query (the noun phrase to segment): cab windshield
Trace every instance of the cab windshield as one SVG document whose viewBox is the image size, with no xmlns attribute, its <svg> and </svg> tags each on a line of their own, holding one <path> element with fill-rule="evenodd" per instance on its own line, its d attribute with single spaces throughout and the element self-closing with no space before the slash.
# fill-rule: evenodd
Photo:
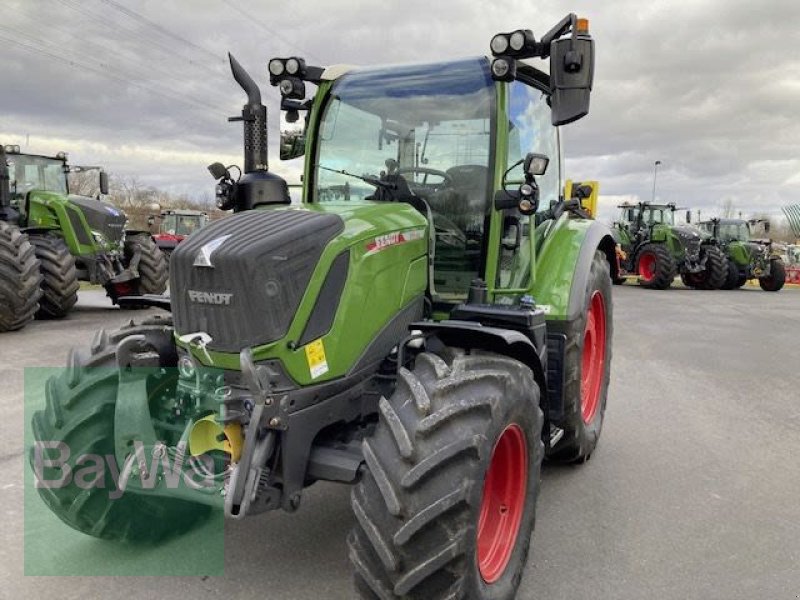
<svg viewBox="0 0 800 600">
<path fill-rule="evenodd" d="M 374 193 L 376 186 L 357 179 L 362 176 L 379 179 L 381 172 L 397 172 L 415 191 L 429 191 L 444 187 L 457 187 L 465 176 L 470 176 L 470 183 L 481 182 L 480 190 L 485 192 L 490 158 L 491 121 L 493 109 L 493 85 L 485 59 L 472 59 L 451 63 L 362 70 L 345 75 L 335 83 L 322 118 L 318 147 L 315 201 L 363 201 Z M 477 168 L 468 170 L 458 169 L 465 166 Z"/>
<path fill-rule="evenodd" d="M 181 235 L 185 236 L 189 235 L 201 227 L 204 223 L 205 216 L 195 215 L 184 215 L 170 214 L 164 216 L 162 220 L 161 228 L 164 233 L 175 235 Z"/>
<path fill-rule="evenodd" d="M 643 214 L 644 223 L 649 225 L 658 224 L 675 225 L 674 216 L 674 210 L 667 207 L 645 207 Z"/>
<path fill-rule="evenodd" d="M 7 160 L 12 200 L 22 200 L 27 193 L 33 190 L 46 191 L 62 194 L 68 194 L 67 175 L 64 162 L 59 159 L 27 155 L 8 155 Z"/>
<path fill-rule="evenodd" d="M 749 241 L 750 237 L 750 231 L 748 225 L 745 223 L 721 223 L 719 227 L 719 233 L 720 241 L 726 242 L 731 241 Z"/>
</svg>

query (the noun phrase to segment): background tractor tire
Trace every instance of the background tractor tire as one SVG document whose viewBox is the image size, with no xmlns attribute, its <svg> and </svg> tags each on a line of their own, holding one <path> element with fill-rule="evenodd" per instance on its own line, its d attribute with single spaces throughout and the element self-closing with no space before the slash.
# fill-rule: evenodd
<svg viewBox="0 0 800 600">
<path fill-rule="evenodd" d="M 676 268 L 674 260 L 668 249 L 664 244 L 656 243 L 648 243 L 643 245 L 637 254 L 636 263 L 639 285 L 646 288 L 663 290 L 670 287 L 676 274 Z"/>
<path fill-rule="evenodd" d="M 126 266 L 130 263 L 137 246 L 140 252 L 140 259 L 137 267 L 139 275 L 139 290 L 141 294 L 163 294 L 166 289 L 168 280 L 168 264 L 163 254 L 149 234 L 145 233 L 139 233 L 126 236 L 125 247 Z"/>
<path fill-rule="evenodd" d="M 544 449 L 541 437 L 543 418 L 539 405 L 539 389 L 529 368 L 516 360 L 490 353 L 461 354 L 455 351 L 445 360 L 436 354 L 419 354 L 413 372 L 400 368 L 397 389 L 390 399 L 380 398 L 380 420 L 374 433 L 362 443 L 368 469 L 352 492 L 351 502 L 357 522 L 348 539 L 349 555 L 355 571 L 356 587 L 361 598 L 435 600 L 462 598 L 509 600 L 515 596 L 527 558 Z"/>
<path fill-rule="evenodd" d="M 712 290 L 721 289 L 728 277 L 728 260 L 719 248 L 713 245 L 709 245 L 705 247 L 706 266 L 705 270 L 699 273 L 688 274 L 684 280 L 685 284 L 694 288 L 704 290 Z"/>
<path fill-rule="evenodd" d="M 726 290 L 731 290 L 737 288 L 737 283 L 740 278 L 739 270 L 735 262 L 727 258 L 727 271 L 726 280 L 720 288 Z"/>
<path fill-rule="evenodd" d="M 548 460 L 565 463 L 582 463 L 589 459 L 597 444 L 601 433 L 607 400 L 612 352 L 613 312 L 609 268 L 604 252 L 597 251 L 593 260 L 580 318 L 571 324 L 567 332 L 564 367 L 564 415 L 562 420 L 552 423 L 564 430 L 563 436 L 548 453 Z"/>
<path fill-rule="evenodd" d="M 29 234 L 30 241 L 35 248 L 35 252 L 40 264 L 40 269 L 43 277 L 41 285 L 43 294 L 39 302 L 39 310 L 36 314 L 37 318 L 46 319 L 62 318 L 76 305 L 79 286 L 75 261 L 63 239 L 51 234 Z"/>
<path fill-rule="evenodd" d="M 168 319 L 151 319 L 138 326 L 133 324 L 108 334 L 102 330 L 96 335 L 89 352 L 72 351 L 66 368 L 60 374 L 49 379 L 46 386 L 46 408 L 33 414 L 32 425 L 34 440 L 41 442 L 63 442 L 71 452 L 66 464 L 75 472 L 77 458 L 86 454 L 114 455 L 114 421 L 118 379 L 115 353 L 120 340 L 133 335 L 145 335 L 146 341 L 140 345 L 142 351 L 157 350 L 164 358 L 162 366 L 174 366 L 177 360 L 172 343 L 172 328 Z M 109 474 L 105 473 L 105 487 L 78 487 L 74 481 L 62 487 L 36 488 L 45 504 L 67 525 L 86 534 L 103 539 L 134 542 L 154 541 L 182 532 L 199 523 L 210 511 L 209 507 L 175 499 L 125 493 L 117 499 L 109 499 L 109 491 L 117 487 L 109 481 Z M 43 467 L 44 480 L 57 480 L 62 473 L 61 468 Z M 29 458 L 32 468 L 35 463 L 35 453 L 32 447 Z"/>
<path fill-rule="evenodd" d="M 784 263 L 781 259 L 772 259 L 770 262 L 770 275 L 759 279 L 759 284 L 762 290 L 773 292 L 778 291 L 783 288 L 786 280 L 786 275 Z"/>
<path fill-rule="evenodd" d="M 18 330 L 34 319 L 35 314 L 39 307 L 41 275 L 34 248 L 30 243 L 27 236 L 16 227 L 0 220 L 0 332 Z"/>
</svg>

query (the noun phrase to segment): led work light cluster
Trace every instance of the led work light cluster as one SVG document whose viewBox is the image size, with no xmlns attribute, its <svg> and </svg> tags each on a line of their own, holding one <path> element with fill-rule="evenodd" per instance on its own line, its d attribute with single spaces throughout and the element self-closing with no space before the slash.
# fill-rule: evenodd
<svg viewBox="0 0 800 600">
<path fill-rule="evenodd" d="M 8 144 L 3 146 L 4 152 L 7 154 L 18 154 L 21 152 L 20 147 L 19 145 L 14 145 Z"/>
<path fill-rule="evenodd" d="M 303 99 L 305 96 L 305 88 L 304 79 L 306 75 L 306 66 L 305 62 L 302 58 L 294 57 L 287 58 L 274 58 L 269 61 L 268 66 L 268 70 L 271 84 L 278 87 L 283 97 L 290 99 Z"/>
<path fill-rule="evenodd" d="M 316 84 L 320 83 L 324 68 L 306 64 L 304 59 L 297 57 L 289 57 L 287 58 L 274 58 L 269 60 L 267 69 L 269 74 L 271 85 L 278 87 L 282 96 L 281 109 L 291 111 L 294 116 L 298 110 L 307 110 L 307 106 L 300 102 L 306 98 L 305 82 Z"/>
</svg>

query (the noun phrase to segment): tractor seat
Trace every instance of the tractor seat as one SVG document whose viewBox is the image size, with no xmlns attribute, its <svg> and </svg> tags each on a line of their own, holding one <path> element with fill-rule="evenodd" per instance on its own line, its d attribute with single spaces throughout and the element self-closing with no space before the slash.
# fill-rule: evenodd
<svg viewBox="0 0 800 600">
<path fill-rule="evenodd" d="M 489 207 L 488 198 L 486 193 L 489 174 L 488 168 L 481 165 L 459 165 L 450 168 L 446 172 L 451 179 L 451 183 L 448 187 L 430 195 L 428 201 L 433 211 L 442 214 L 455 224 L 465 233 L 472 231 L 479 232 L 483 227 L 484 219 Z"/>
</svg>

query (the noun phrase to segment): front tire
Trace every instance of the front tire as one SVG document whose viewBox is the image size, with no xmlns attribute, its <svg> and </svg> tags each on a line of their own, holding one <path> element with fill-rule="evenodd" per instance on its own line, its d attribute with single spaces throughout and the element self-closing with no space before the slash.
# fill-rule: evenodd
<svg viewBox="0 0 800 600">
<path fill-rule="evenodd" d="M 518 588 L 527 557 L 534 519 L 543 449 L 541 437 L 543 418 L 539 405 L 539 389 L 529 368 L 516 360 L 490 353 L 457 354 L 448 362 L 436 354 L 419 354 L 413 372 L 401 368 L 397 388 L 391 399 L 380 399 L 380 420 L 374 434 L 364 441 L 363 448 L 368 470 L 351 495 L 357 523 L 348 539 L 349 553 L 355 572 L 356 585 L 361 598 L 439 600 L 455 598 L 512 599 Z"/>
<path fill-rule="evenodd" d="M 669 288 L 676 275 L 676 268 L 674 260 L 667 247 L 660 243 L 648 243 L 643 245 L 637 254 L 636 267 L 639 278 L 639 285 L 646 288 L 663 290 Z"/>
<path fill-rule="evenodd" d="M 76 304 L 79 287 L 75 259 L 63 239 L 52 234 L 29 234 L 30 241 L 34 245 L 43 278 L 41 286 L 43 294 L 39 302 L 40 306 L 36 316 L 42 319 L 54 319 L 63 318 Z"/>
<path fill-rule="evenodd" d="M 711 245 L 707 245 L 704 252 L 705 256 L 705 269 L 701 272 L 682 275 L 682 279 L 685 285 L 702 290 L 715 290 L 723 287 L 728 277 L 728 261 L 723 253 L 718 247 Z"/>
<path fill-rule="evenodd" d="M 781 259 L 776 258 L 770 261 L 770 276 L 759 278 L 759 284 L 762 290 L 772 292 L 778 291 L 783 288 L 786 280 L 786 275 L 784 263 Z"/>
<path fill-rule="evenodd" d="M 739 269 L 734 261 L 728 258 L 727 263 L 727 272 L 726 279 L 724 283 L 721 287 L 721 289 L 728 290 L 732 290 L 741 286 L 737 286 L 737 282 L 739 281 L 740 277 Z"/>
<path fill-rule="evenodd" d="M 140 257 L 137 267 L 139 278 L 138 288 L 141 294 L 163 294 L 167 287 L 168 275 L 168 264 L 164 255 L 150 235 L 146 233 L 129 234 L 126 239 L 124 252 L 126 261 L 126 266 L 130 264 L 138 248 Z"/>
<path fill-rule="evenodd" d="M 33 320 L 38 307 L 41 295 L 39 262 L 36 257 L 34 248 L 29 241 L 28 236 L 21 232 L 18 228 L 0 220 L 0 332 L 12 331 L 20 329 Z"/>
<path fill-rule="evenodd" d="M 158 351 L 164 367 L 176 365 L 170 322 L 153 318 L 138 326 L 132 324 L 111 333 L 99 332 L 89 352 L 71 352 L 67 367 L 60 375 L 49 378 L 46 387 L 46 408 L 33 413 L 32 428 L 35 441 L 42 443 L 63 443 L 70 453 L 66 465 L 73 474 L 80 469 L 80 457 L 114 455 L 114 423 L 119 371 L 116 365 L 116 349 L 122 340 L 134 335 L 145 336 L 145 341 L 136 344 L 141 352 Z M 124 493 L 117 499 L 109 498 L 112 474 L 104 472 L 104 486 L 80 486 L 73 480 L 61 486 L 37 487 L 40 496 L 53 513 L 69 526 L 85 534 L 104 539 L 133 542 L 154 541 L 182 532 L 201 521 L 209 512 L 208 507 L 170 498 Z M 45 481 L 56 481 L 65 473 L 63 468 L 43 466 L 40 473 Z M 37 470 L 35 448 L 31 448 L 29 459 L 32 469 Z"/>
<path fill-rule="evenodd" d="M 554 424 L 564 430 L 564 434 L 548 454 L 548 460 L 569 463 L 582 463 L 590 458 L 597 445 L 602 429 L 607 400 L 612 350 L 613 324 L 613 313 L 609 267 L 604 253 L 597 250 L 593 260 L 580 317 L 568 326 L 564 363 L 564 417 Z"/>
</svg>

